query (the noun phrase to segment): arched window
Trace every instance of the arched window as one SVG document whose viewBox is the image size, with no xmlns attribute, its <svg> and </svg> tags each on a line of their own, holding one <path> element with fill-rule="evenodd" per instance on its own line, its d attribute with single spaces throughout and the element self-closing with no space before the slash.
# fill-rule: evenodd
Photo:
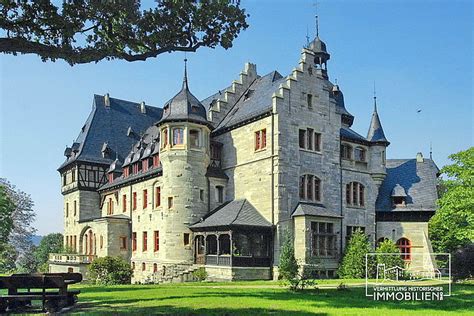
<svg viewBox="0 0 474 316">
<path fill-rule="evenodd" d="M 356 147 L 354 151 L 355 160 L 359 162 L 365 162 L 366 160 L 366 150 L 364 148 L 360 147 Z"/>
<path fill-rule="evenodd" d="M 317 202 L 321 201 L 321 180 L 317 177 L 313 175 L 304 175 L 300 177 L 300 198 L 304 200 L 312 201 Z"/>
<path fill-rule="evenodd" d="M 146 265 L 143 261 L 142 266 L 142 271 L 145 271 L 146 269 Z"/>
<path fill-rule="evenodd" d="M 183 144 L 184 140 L 183 139 L 183 128 L 174 128 L 173 131 L 173 145 L 179 145 Z"/>
<path fill-rule="evenodd" d="M 215 235 L 208 235 L 206 239 L 207 243 L 207 254 L 212 255 L 217 255 L 217 236 Z"/>
<path fill-rule="evenodd" d="M 365 204 L 365 188 L 361 183 L 357 182 L 351 182 L 347 184 L 346 185 L 346 204 L 350 206 L 363 207 Z"/>
<path fill-rule="evenodd" d="M 342 159 L 346 159 L 351 160 L 352 158 L 352 146 L 351 146 L 347 144 L 341 144 L 341 155 Z"/>
<path fill-rule="evenodd" d="M 168 128 L 167 130 L 166 128 L 162 130 L 161 145 L 163 146 L 161 146 L 162 148 L 167 146 L 168 144 Z"/>
<path fill-rule="evenodd" d="M 406 238 L 400 238 L 396 243 L 400 250 L 401 254 L 401 258 L 404 260 L 410 260 L 411 258 L 411 245 L 410 240 L 409 240 Z"/>
<path fill-rule="evenodd" d="M 158 268 L 157 263 L 154 263 L 153 266 L 153 271 L 155 274 L 158 270 Z"/>
</svg>

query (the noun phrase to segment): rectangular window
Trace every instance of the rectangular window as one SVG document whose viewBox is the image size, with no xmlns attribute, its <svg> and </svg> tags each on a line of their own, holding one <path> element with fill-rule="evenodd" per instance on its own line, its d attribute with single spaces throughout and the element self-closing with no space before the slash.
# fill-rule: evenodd
<svg viewBox="0 0 474 316">
<path fill-rule="evenodd" d="M 156 194 L 155 195 L 155 207 L 160 207 L 161 203 L 161 189 L 160 187 L 156 187 L 155 190 Z"/>
<path fill-rule="evenodd" d="M 307 130 L 307 149 L 309 150 L 313 150 L 314 140 L 313 142 L 314 130 L 309 128 Z"/>
<path fill-rule="evenodd" d="M 190 145 L 192 148 L 196 148 L 200 147 L 200 143 L 199 138 L 200 138 L 199 136 L 200 134 L 198 130 L 190 130 L 189 135 L 189 141 Z"/>
<path fill-rule="evenodd" d="M 100 249 L 103 249 L 103 236 L 101 235 L 99 239 L 100 243 Z"/>
<path fill-rule="evenodd" d="M 185 246 L 189 246 L 190 242 L 190 234 L 188 233 L 184 233 L 183 238 L 184 247 Z"/>
<path fill-rule="evenodd" d="M 125 236 L 121 236 L 120 239 L 120 249 L 123 250 L 127 249 L 127 237 Z"/>
<path fill-rule="evenodd" d="M 173 197 L 168 197 L 168 209 L 171 209 L 173 206 Z"/>
<path fill-rule="evenodd" d="M 204 201 L 204 190 L 200 189 L 199 191 L 199 195 L 200 201 Z"/>
<path fill-rule="evenodd" d="M 143 172 L 147 171 L 149 166 L 149 162 L 148 159 L 144 159 L 146 160 L 143 160 L 142 165 L 143 168 Z"/>
<path fill-rule="evenodd" d="M 255 150 L 260 150 L 266 148 L 266 129 L 263 129 L 256 132 L 255 133 Z"/>
<path fill-rule="evenodd" d="M 365 227 L 359 226 L 346 226 L 346 248 L 348 243 L 353 233 L 359 230 L 363 233 L 365 233 Z"/>
<path fill-rule="evenodd" d="M 158 167 L 160 162 L 159 157 L 159 156 L 157 153 L 154 157 L 153 155 L 153 167 Z"/>
<path fill-rule="evenodd" d="M 334 223 L 318 222 L 312 222 L 311 225 L 311 235 L 312 233 L 311 250 L 312 256 L 323 257 L 334 257 L 336 254 L 336 235 L 334 232 Z"/>
<path fill-rule="evenodd" d="M 162 132 L 162 139 L 161 141 L 162 147 L 166 147 L 168 144 L 168 130 L 166 129 L 165 128 Z"/>
<path fill-rule="evenodd" d="M 223 203 L 224 199 L 224 187 L 222 186 L 216 186 L 217 202 L 219 203 Z"/>
<path fill-rule="evenodd" d="M 74 216 L 76 216 L 77 212 L 77 201 L 74 201 L 73 206 Z"/>
<path fill-rule="evenodd" d="M 173 145 L 179 145 L 183 144 L 183 128 L 174 128 L 173 131 Z"/>
<path fill-rule="evenodd" d="M 133 192 L 132 207 L 133 210 L 136 210 L 137 208 L 137 193 L 135 192 Z"/>
<path fill-rule="evenodd" d="M 136 251 L 137 249 L 137 236 L 136 232 L 133 232 L 132 235 L 132 251 Z"/>
<path fill-rule="evenodd" d="M 154 250 L 155 252 L 159 251 L 159 231 L 154 231 Z"/>
<path fill-rule="evenodd" d="M 75 178 L 76 174 L 75 175 L 76 169 L 72 169 L 71 175 L 72 179 L 72 182 L 75 182 Z"/>
<path fill-rule="evenodd" d="M 127 209 L 127 199 L 125 193 L 122 197 L 122 211 L 125 213 Z"/>
<path fill-rule="evenodd" d="M 143 232 L 142 247 L 142 251 L 145 251 L 143 252 L 147 251 L 147 232 Z"/>
<path fill-rule="evenodd" d="M 148 194 L 146 189 L 144 190 L 143 191 L 143 209 L 146 209 L 148 204 Z"/>
<path fill-rule="evenodd" d="M 307 94 L 307 105 L 309 109 L 312 109 L 313 107 L 312 100 L 312 96 L 313 98 L 312 94 Z"/>
<path fill-rule="evenodd" d="M 66 217 L 70 216 L 69 215 L 69 203 L 66 203 Z"/>
<path fill-rule="evenodd" d="M 113 211 L 113 207 L 114 207 L 112 198 L 109 198 L 107 207 L 108 207 L 107 213 L 108 215 L 112 215 L 114 210 Z"/>
<path fill-rule="evenodd" d="M 320 152 L 321 150 L 321 134 L 319 133 L 315 133 L 314 140 L 314 150 Z"/>
</svg>

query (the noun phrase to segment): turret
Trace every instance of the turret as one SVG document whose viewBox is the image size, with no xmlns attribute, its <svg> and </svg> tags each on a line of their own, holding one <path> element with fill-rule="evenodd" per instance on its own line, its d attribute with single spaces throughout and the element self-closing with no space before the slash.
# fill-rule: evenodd
<svg viewBox="0 0 474 316">
<path fill-rule="evenodd" d="M 163 171 L 163 186 L 161 192 L 167 216 L 165 223 L 166 228 L 160 236 L 163 240 L 164 247 L 160 248 L 165 262 L 170 263 L 184 262 L 193 263 L 192 247 L 183 247 L 183 240 L 188 240 L 191 233 L 188 226 L 203 217 L 207 212 L 207 204 L 208 188 L 206 174 L 210 161 L 209 148 L 211 125 L 207 119 L 206 110 L 199 100 L 189 91 L 186 66 L 182 87 L 179 93 L 165 104 L 163 118 L 157 123 L 160 133 L 160 158 Z"/>
<path fill-rule="evenodd" d="M 386 138 L 380 120 L 377 110 L 377 106 L 375 92 L 374 95 L 374 109 L 370 125 L 367 136 L 367 140 L 371 141 L 370 152 L 370 169 L 371 175 L 374 180 L 379 187 L 385 178 L 386 174 L 386 149 L 390 143 Z"/>
</svg>

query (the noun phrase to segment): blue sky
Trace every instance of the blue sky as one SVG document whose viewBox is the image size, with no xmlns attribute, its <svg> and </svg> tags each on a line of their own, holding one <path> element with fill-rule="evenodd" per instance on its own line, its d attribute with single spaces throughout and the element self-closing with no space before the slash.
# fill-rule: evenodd
<svg viewBox="0 0 474 316">
<path fill-rule="evenodd" d="M 319 1 L 320 36 L 326 43 L 331 56 L 328 66 L 330 79 L 336 78 L 345 96 L 346 107 L 356 117 L 353 129 L 366 136 L 373 107 L 373 82 L 376 81 L 379 112 L 386 135 L 391 142 L 387 158 L 413 158 L 419 150 L 428 156 L 431 141 L 433 145 L 433 157 L 440 168 L 448 162 L 447 155 L 473 146 L 473 3 L 466 1 Z M 94 64 L 70 66 L 63 62 L 44 63 L 34 55 L 12 56 L 0 55 L 0 141 L 0 176 L 5 177 L 19 188 L 32 195 L 37 213 L 36 227 L 39 233 L 61 232 L 63 228 L 62 199 L 60 192 L 60 177 L 56 170 L 63 161 L 64 147 L 72 143 L 91 110 L 93 94 L 109 94 L 114 97 L 160 106 L 180 89 L 183 70 L 183 53 L 164 54 L 155 59 L 144 62 L 105 61 Z M 256 64 L 259 74 L 263 75 L 275 69 L 285 76 L 298 64 L 301 48 L 305 44 L 307 28 L 314 38 L 314 1 L 256 1 L 242 0 L 243 5 L 248 9 L 250 27 L 240 35 L 230 50 L 204 48 L 188 57 L 190 89 L 201 99 L 225 87 L 236 78 L 247 60 Z"/>
</svg>

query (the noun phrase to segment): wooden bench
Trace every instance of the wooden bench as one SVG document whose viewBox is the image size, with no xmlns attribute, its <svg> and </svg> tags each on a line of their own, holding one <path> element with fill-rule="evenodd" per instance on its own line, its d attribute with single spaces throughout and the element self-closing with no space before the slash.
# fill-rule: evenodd
<svg viewBox="0 0 474 316">
<path fill-rule="evenodd" d="M 8 289 L 7 295 L 0 295 L 0 313 L 22 307 L 30 306 L 32 301 L 41 301 L 43 312 L 47 311 L 54 312 L 66 306 L 71 306 L 75 304 L 77 300 L 77 295 L 81 292 L 78 290 L 67 290 L 68 285 L 82 281 L 82 275 L 79 273 L 48 273 L 44 274 L 16 274 L 4 277 L 0 277 L 0 289 Z"/>
</svg>

